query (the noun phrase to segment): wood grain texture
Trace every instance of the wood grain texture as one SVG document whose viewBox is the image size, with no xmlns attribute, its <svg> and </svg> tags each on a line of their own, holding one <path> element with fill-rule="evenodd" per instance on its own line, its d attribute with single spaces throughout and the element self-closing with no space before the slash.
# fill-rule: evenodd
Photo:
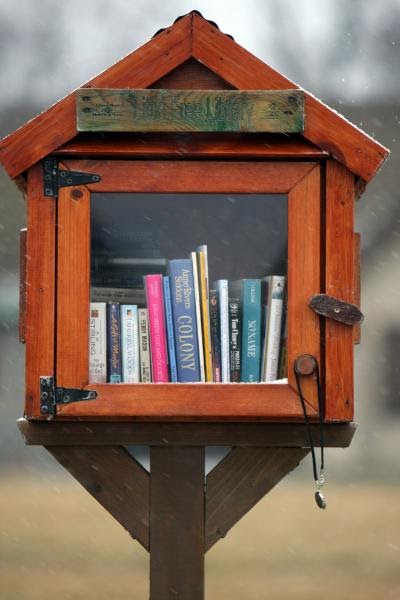
<svg viewBox="0 0 400 600">
<path fill-rule="evenodd" d="M 375 175 L 389 153 L 388 150 L 310 94 L 305 91 L 305 125 L 304 136 L 318 146 L 330 152 L 334 157 L 367 182 Z M 299 87 L 264 63 L 225 35 L 207 21 L 197 15 L 193 15 L 193 37 L 192 56 L 220 76 L 237 89 L 291 89 Z"/>
<path fill-rule="evenodd" d="M 224 423 L 208 422 L 202 423 L 182 422 L 120 422 L 116 421 L 98 422 L 61 421 L 45 422 L 28 421 L 22 417 L 16 422 L 26 445 L 105 445 L 194 446 L 208 445 L 212 446 L 279 447 L 300 447 L 307 448 L 309 444 L 305 423 L 272 423 L 254 422 L 250 423 L 228 422 Z M 325 447 L 347 447 L 350 443 L 357 427 L 356 423 L 331 423 L 323 426 Z M 311 423 L 311 431 L 315 447 L 320 444 L 319 425 Z"/>
<path fill-rule="evenodd" d="M 180 65 L 155 82 L 149 87 L 153 89 L 191 89 L 204 90 L 227 89 L 234 89 L 231 85 L 222 78 L 210 70 L 194 59 L 191 58 Z"/>
<path fill-rule="evenodd" d="M 203 600 L 204 594 L 204 474 L 205 465 L 204 447 L 161 447 L 151 447 L 151 456 L 150 551 L 150 599 L 155 600 L 170 600 L 176 598 L 182 600 Z"/>
<path fill-rule="evenodd" d="M 46 448 L 62 466 L 66 468 L 69 472 L 145 549 L 149 550 L 149 513 L 150 487 L 149 474 L 124 448 L 117 446 L 79 446 L 46 445 Z"/>
<path fill-rule="evenodd" d="M 320 362 L 321 357 L 320 346 L 320 322 L 318 317 L 308 306 L 310 297 L 320 292 L 321 285 L 320 276 L 320 205 L 321 201 L 320 178 L 320 168 L 316 167 L 311 171 L 289 192 L 288 231 L 288 377 L 290 385 L 296 390 L 296 384 L 293 369 L 295 359 L 301 354 L 311 354 Z M 316 386 L 314 376 L 303 378 L 302 386 L 304 398 L 318 411 L 318 403 Z"/>
<path fill-rule="evenodd" d="M 89 88 L 94 87 L 146 88 L 183 62 L 190 58 L 191 38 L 191 26 L 192 16 L 188 15 L 172 26 L 166 29 L 155 38 L 151 40 L 81 87 Z M 0 143 L 0 160 L 11 177 L 15 177 L 42 158 L 50 153 L 76 135 L 75 96 L 71 93 L 63 99 L 16 131 L 5 138 Z"/>
<path fill-rule="evenodd" d="M 56 345 L 57 367 L 56 379 L 58 387 L 83 388 L 88 382 L 89 359 L 88 354 L 88 332 L 90 293 L 90 193 L 84 186 L 60 188 L 58 202 L 58 242 L 57 265 L 57 341 Z"/>
<path fill-rule="evenodd" d="M 20 270 L 19 297 L 19 340 L 21 343 L 25 343 L 26 327 L 26 305 L 27 283 L 27 229 L 25 228 L 20 230 L 20 244 L 19 248 Z"/>
<path fill-rule="evenodd" d="M 325 276 L 326 284 L 326 293 L 354 304 L 354 205 L 355 201 L 354 176 L 344 167 L 337 162 L 329 160 L 326 166 L 326 268 Z M 325 326 L 326 416 L 326 420 L 353 420 L 353 332 L 352 328 L 332 320 L 327 320 Z"/>
<path fill-rule="evenodd" d="M 295 448 L 239 448 L 235 447 L 208 475 L 206 481 L 205 549 L 209 549 L 221 538 L 225 537 L 228 531 L 262 498 L 282 479 L 299 464 L 302 459 L 309 453 L 309 449 Z"/>
<path fill-rule="evenodd" d="M 316 166 L 314 162 L 290 162 L 202 161 L 192 161 L 172 160 L 160 161 L 142 160 L 130 161 L 116 160 L 112 161 L 67 159 L 63 161 L 69 170 L 78 170 L 95 173 L 101 175 L 101 182 L 86 186 L 94 192 L 151 192 L 178 193 L 182 192 L 223 193 L 287 193 L 310 171 Z"/>
<path fill-rule="evenodd" d="M 40 411 L 40 390 L 39 377 L 45 375 L 54 376 L 55 294 L 55 250 L 56 206 L 53 198 L 47 198 L 43 196 L 43 185 L 41 164 L 29 170 L 28 179 L 27 227 L 29 232 L 27 240 L 27 247 L 26 300 L 27 304 L 25 337 L 26 341 L 25 365 L 26 369 L 26 392 L 25 415 L 32 418 L 41 418 Z"/>
<path fill-rule="evenodd" d="M 77 128 L 79 132 L 251 132 L 302 133 L 304 126 L 304 115 L 303 94 L 300 90 L 286 91 L 196 90 L 140 89 L 121 90 L 115 89 L 76 90 Z"/>
<path fill-rule="evenodd" d="M 354 302 L 357 306 L 361 308 L 361 238 L 360 233 L 355 233 L 354 236 Z M 353 331 L 353 340 L 355 344 L 359 344 L 361 341 L 361 325 L 359 324 L 354 326 Z"/>
<path fill-rule="evenodd" d="M 279 384 L 211 384 L 203 383 L 183 384 L 160 384 L 102 384 L 90 385 L 88 389 L 95 389 L 99 395 L 96 400 L 78 402 L 67 405 L 57 405 L 57 418 L 119 419 L 186 420 L 303 420 L 301 406 L 297 395 L 289 385 Z M 310 417 L 316 416 L 316 410 L 309 406 Z"/>
<path fill-rule="evenodd" d="M 126 157 L 139 158 L 147 157 L 152 158 L 194 158 L 198 157 L 211 158 L 234 158 L 238 161 L 242 158 L 265 158 L 324 159 L 329 157 L 328 153 L 320 149 L 301 136 L 295 135 L 288 136 L 276 134 L 204 134 L 198 133 L 194 136 L 190 134 L 100 134 L 92 134 L 82 133 L 56 151 L 58 156 L 101 156 L 107 158 L 122 158 Z"/>
</svg>

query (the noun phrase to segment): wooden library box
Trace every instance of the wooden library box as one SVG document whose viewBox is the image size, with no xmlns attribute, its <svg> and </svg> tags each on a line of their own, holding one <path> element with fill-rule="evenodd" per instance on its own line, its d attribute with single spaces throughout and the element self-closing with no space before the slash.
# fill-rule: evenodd
<svg viewBox="0 0 400 600">
<path fill-rule="evenodd" d="M 252 55 L 194 11 L 158 33 L 149 42 L 4 139 L 0 145 L 0 161 L 27 198 L 27 230 L 21 233 L 21 277 L 20 340 L 26 343 L 26 418 L 39 420 L 268 421 L 304 421 L 299 390 L 311 421 L 321 414 L 327 423 L 353 420 L 353 344 L 358 340 L 360 323 L 359 236 L 354 231 L 354 203 L 389 153 L 386 149 L 321 102 Z M 196 326 L 192 347 L 198 373 L 195 380 L 179 377 L 179 344 L 174 301 L 169 314 L 164 300 L 166 315 L 150 315 L 150 276 L 167 276 L 177 259 L 187 259 L 198 248 L 183 295 L 190 300 Z M 135 377 L 116 376 L 108 371 L 127 359 L 123 340 L 115 351 L 112 341 L 111 306 L 118 312 L 120 305 L 147 307 L 152 375 L 145 378 L 141 370 L 140 321 L 133 325 Z M 237 298 L 240 348 L 232 343 L 231 282 L 257 281 L 256 356 L 259 376 L 245 376 L 246 343 L 245 298 Z M 94 316 L 107 307 L 108 315 L 100 324 L 104 364 L 97 370 L 91 365 L 95 332 L 91 329 L 91 305 Z M 279 319 L 270 307 L 278 305 L 271 292 L 271 276 L 280 276 L 284 290 L 279 298 Z M 276 369 L 272 379 L 266 376 L 267 353 L 273 351 Z M 210 295 L 216 289 L 217 312 L 210 317 Z M 166 377 L 157 372 L 163 359 Z M 221 281 L 229 282 L 223 297 Z M 234 350 L 240 364 L 232 366 Z M 173 362 L 177 363 L 177 375 L 172 373 Z"/>
</svg>

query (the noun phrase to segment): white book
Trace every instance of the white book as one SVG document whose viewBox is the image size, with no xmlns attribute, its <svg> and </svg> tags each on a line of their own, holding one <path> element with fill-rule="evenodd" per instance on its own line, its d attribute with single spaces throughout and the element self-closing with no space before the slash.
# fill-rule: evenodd
<svg viewBox="0 0 400 600">
<path fill-rule="evenodd" d="M 266 323 L 264 345 L 264 358 L 262 368 L 262 381 L 268 382 L 276 380 L 278 376 L 279 356 L 281 341 L 284 294 L 286 279 L 284 276 L 270 276 L 268 279 L 268 313 Z"/>
<path fill-rule="evenodd" d="M 222 279 L 214 282 L 214 287 L 217 291 L 219 298 L 220 324 L 221 340 L 221 375 L 222 383 L 230 383 L 229 348 L 229 330 L 228 287 L 228 280 Z"/>
<path fill-rule="evenodd" d="M 120 308 L 121 326 L 121 349 L 122 371 L 122 383 L 139 383 L 139 347 L 138 324 L 138 307 L 134 305 L 121 304 Z"/>
<path fill-rule="evenodd" d="M 148 310 L 147 308 L 138 309 L 139 344 L 140 368 L 140 382 L 147 383 L 152 381 L 151 372 L 151 363 L 150 350 L 149 333 Z"/>
<path fill-rule="evenodd" d="M 107 379 L 107 347 L 106 324 L 106 302 L 90 302 L 89 330 L 89 383 L 106 383 Z"/>
<path fill-rule="evenodd" d="M 205 380 L 204 351 L 203 346 L 203 341 L 202 326 L 200 305 L 199 282 L 197 264 L 197 256 L 196 252 L 191 252 L 190 256 L 192 263 L 193 270 L 194 288 L 195 304 L 196 316 L 198 339 L 199 358 L 200 374 L 200 381 L 204 382 Z"/>
</svg>

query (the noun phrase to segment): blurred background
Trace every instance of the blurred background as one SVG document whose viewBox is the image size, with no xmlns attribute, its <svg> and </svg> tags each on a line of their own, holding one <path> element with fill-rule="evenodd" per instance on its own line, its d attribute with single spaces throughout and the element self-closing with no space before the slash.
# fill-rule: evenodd
<svg viewBox="0 0 400 600">
<path fill-rule="evenodd" d="M 256 507 L 206 556 L 207 599 L 307 599 L 316 593 L 324 599 L 400 598 L 400 490 L 399 486 L 400 346 L 400 204 L 399 200 L 400 70 L 400 1 L 384 0 L 378 4 L 365 0 L 301 0 L 198 1 L 195 6 L 186 1 L 70 0 L 64 4 L 48 0 L 0 0 L 0 132 L 1 138 L 150 38 L 159 29 L 170 25 L 176 17 L 196 8 L 247 49 L 309 91 L 391 149 L 392 154 L 357 205 L 357 229 L 362 235 L 362 309 L 366 317 L 362 330 L 362 344 L 356 348 L 356 419 L 360 425 L 350 449 L 326 451 L 328 510 L 323 513 L 314 506 L 311 464 L 309 458 Z M 25 204 L 18 191 L 2 170 L 0 181 L 0 406 L 0 599 L 93 598 L 148 598 L 148 556 L 42 448 L 24 447 L 14 422 L 23 413 L 24 350 L 17 342 L 19 229 L 24 226 Z"/>
</svg>

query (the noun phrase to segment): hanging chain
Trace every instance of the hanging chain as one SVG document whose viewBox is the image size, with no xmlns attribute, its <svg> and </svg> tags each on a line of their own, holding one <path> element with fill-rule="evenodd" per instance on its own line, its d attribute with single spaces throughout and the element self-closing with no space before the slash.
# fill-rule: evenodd
<svg viewBox="0 0 400 600">
<path fill-rule="evenodd" d="M 294 370 L 298 393 L 301 404 L 312 456 L 312 462 L 314 479 L 317 487 L 315 494 L 315 499 L 319 508 L 325 509 L 327 505 L 326 499 L 321 490 L 325 482 L 324 467 L 324 443 L 323 430 L 324 408 L 318 361 L 313 355 L 305 354 L 296 358 L 294 365 Z M 318 472 L 317 465 L 316 456 L 309 418 L 307 412 L 305 400 L 302 392 L 301 377 L 315 375 L 316 379 L 318 403 L 319 431 L 320 453 L 320 467 Z"/>
</svg>

